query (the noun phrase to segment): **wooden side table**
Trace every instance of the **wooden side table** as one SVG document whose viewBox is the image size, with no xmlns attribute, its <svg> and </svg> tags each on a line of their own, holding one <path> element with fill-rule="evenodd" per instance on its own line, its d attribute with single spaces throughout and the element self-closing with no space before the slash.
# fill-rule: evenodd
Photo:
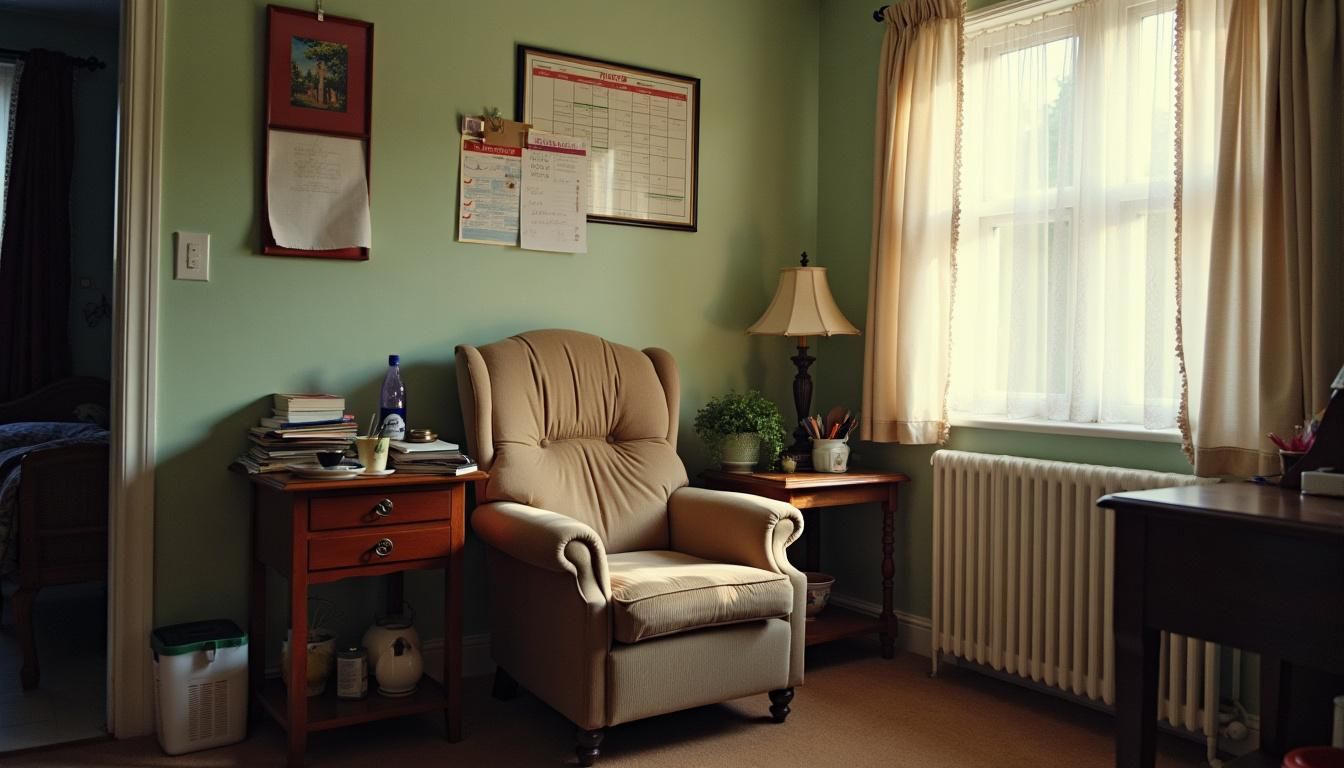
<svg viewBox="0 0 1344 768">
<path fill-rule="evenodd" d="M 293 768 L 303 765 L 308 733 L 379 719 L 443 710 L 448 741 L 461 739 L 461 697 L 462 561 L 467 483 L 487 477 L 483 472 L 456 477 L 403 475 L 340 481 L 304 481 L 282 473 L 250 476 L 253 486 L 249 675 L 254 701 L 288 731 L 288 764 Z M 336 699 L 332 682 L 322 696 L 287 696 L 287 690 L 306 692 L 308 605 L 308 585 L 355 577 L 391 575 L 388 593 L 393 610 L 400 610 L 402 573 L 408 570 L 443 568 L 445 572 L 443 684 L 425 675 L 414 695 L 388 699 L 371 690 L 366 700 L 352 701 Z M 288 681 L 265 679 L 267 568 L 289 580 L 291 659 Z"/>
<path fill-rule="evenodd" d="M 709 469 L 699 476 L 706 488 L 755 494 L 789 503 L 804 512 L 805 571 L 820 571 L 821 511 L 829 508 L 874 502 L 881 504 L 883 513 L 883 532 L 881 541 L 883 601 L 881 614 L 875 619 L 832 604 L 807 625 L 806 642 L 807 646 L 875 631 L 879 634 L 882 657 L 892 659 L 897 631 L 892 604 L 894 568 L 893 557 L 893 534 L 899 484 L 910 481 L 905 474 L 852 470 L 842 474 L 808 472 L 786 473 L 732 473 Z"/>
</svg>

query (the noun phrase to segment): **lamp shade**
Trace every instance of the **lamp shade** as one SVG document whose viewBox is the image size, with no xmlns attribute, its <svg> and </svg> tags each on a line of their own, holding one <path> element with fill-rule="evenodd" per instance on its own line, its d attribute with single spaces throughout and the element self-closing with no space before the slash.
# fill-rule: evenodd
<svg viewBox="0 0 1344 768">
<path fill-rule="evenodd" d="M 761 317 L 746 331 L 750 334 L 789 336 L 810 336 L 855 335 L 861 332 L 847 320 L 835 302 L 829 288 L 825 268 L 802 266 L 781 269 L 779 285 L 772 301 Z"/>
</svg>

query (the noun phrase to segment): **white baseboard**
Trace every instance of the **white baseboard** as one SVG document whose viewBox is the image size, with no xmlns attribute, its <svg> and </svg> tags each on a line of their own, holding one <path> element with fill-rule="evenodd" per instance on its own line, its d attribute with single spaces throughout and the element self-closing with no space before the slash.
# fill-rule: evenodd
<svg viewBox="0 0 1344 768">
<path fill-rule="evenodd" d="M 490 654 L 490 636 L 487 632 L 463 636 L 463 656 L 462 671 L 463 677 L 470 677 L 493 674 L 495 666 Z M 423 641 L 423 651 L 426 673 L 435 680 L 441 682 L 443 663 L 443 640 L 439 638 Z"/>
<path fill-rule="evenodd" d="M 898 625 L 896 643 L 896 647 L 902 651 L 930 658 L 932 645 L 931 634 L 931 622 L 928 618 L 899 611 L 894 611 Z M 881 612 L 881 605 L 843 594 L 833 593 L 831 597 L 831 603 L 844 608 L 873 617 L 879 616 Z"/>
</svg>

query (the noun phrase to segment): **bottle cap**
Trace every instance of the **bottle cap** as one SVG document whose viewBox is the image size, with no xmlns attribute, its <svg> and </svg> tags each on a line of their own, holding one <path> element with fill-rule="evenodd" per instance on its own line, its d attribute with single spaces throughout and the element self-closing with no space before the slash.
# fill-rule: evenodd
<svg viewBox="0 0 1344 768">
<path fill-rule="evenodd" d="M 388 358 L 388 364 L 394 366 L 399 364 L 400 357 L 396 354 L 391 354 Z"/>
</svg>

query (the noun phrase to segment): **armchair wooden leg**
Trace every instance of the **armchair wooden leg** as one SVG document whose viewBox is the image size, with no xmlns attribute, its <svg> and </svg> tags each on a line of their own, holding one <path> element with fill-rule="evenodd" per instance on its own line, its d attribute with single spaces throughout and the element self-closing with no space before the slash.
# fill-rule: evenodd
<svg viewBox="0 0 1344 768">
<path fill-rule="evenodd" d="M 770 710 L 772 717 L 776 723 L 783 723 L 791 712 L 789 704 L 794 697 L 794 687 L 775 690 L 769 692 L 769 697 L 772 703 Z"/>
<path fill-rule="evenodd" d="M 507 672 L 504 668 L 497 666 L 493 686 L 492 695 L 497 699 L 503 701 L 508 701 L 517 697 L 519 692 L 519 687 L 517 683 Z"/>
<path fill-rule="evenodd" d="M 592 766 L 600 753 L 599 748 L 605 734 L 605 729 L 587 730 L 581 729 L 577 732 L 575 752 L 580 766 Z"/>
</svg>

